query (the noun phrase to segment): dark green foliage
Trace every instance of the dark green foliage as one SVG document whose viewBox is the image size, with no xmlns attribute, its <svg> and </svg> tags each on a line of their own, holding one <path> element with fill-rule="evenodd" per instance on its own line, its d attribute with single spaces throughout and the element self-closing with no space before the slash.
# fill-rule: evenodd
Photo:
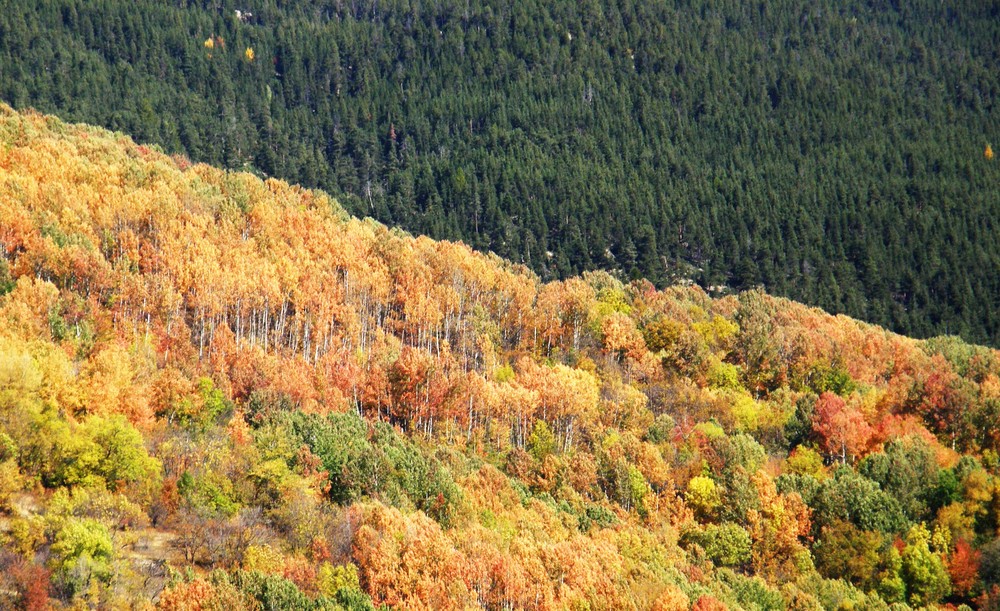
<svg viewBox="0 0 1000 611">
<path fill-rule="evenodd" d="M 289 417 L 295 436 L 321 459 L 323 467 L 328 474 L 331 487 L 329 493 L 332 500 L 342 503 L 350 501 L 360 495 L 366 483 L 377 486 L 379 480 L 372 478 L 376 466 L 371 463 L 372 448 L 368 440 L 368 425 L 354 413 L 332 414 L 325 418 L 296 413 Z"/>
<path fill-rule="evenodd" d="M 321 459 L 324 470 L 329 474 L 331 500 L 344 503 L 366 496 L 373 497 L 396 506 L 411 505 L 445 525 L 451 521 L 460 493 L 447 468 L 435 456 L 430 456 L 414 442 L 400 435 L 388 423 L 380 422 L 371 427 L 354 412 L 330 415 L 323 417 L 297 412 L 286 416 L 295 436 Z"/>
<path fill-rule="evenodd" d="M 812 549 L 816 566 L 820 573 L 830 579 L 844 579 L 856 586 L 868 590 L 876 586 L 877 570 L 880 559 L 879 552 L 883 542 L 882 536 L 876 532 L 860 530 L 848 522 L 837 521 L 822 529 L 820 537 Z"/>
<path fill-rule="evenodd" d="M 959 460 L 953 470 L 954 476 L 960 481 L 973 472 L 983 468 L 978 458 L 972 455 L 963 455 Z"/>
<path fill-rule="evenodd" d="M 786 473 L 779 476 L 775 481 L 776 487 L 779 493 L 785 494 L 794 492 L 799 494 L 803 501 L 808 505 L 812 506 L 817 495 L 823 486 L 816 478 L 811 475 L 790 473 Z"/>
<path fill-rule="evenodd" d="M 346 611 L 376 611 L 369 596 L 359 589 L 352 587 L 343 587 L 338 590 L 333 597 L 333 602 Z"/>
<path fill-rule="evenodd" d="M 274 418 L 276 414 L 293 411 L 294 407 L 292 400 L 287 395 L 266 391 L 252 391 L 245 404 L 245 419 L 252 424 L 259 424 Z"/>
<path fill-rule="evenodd" d="M 241 592 L 259 602 L 260 606 L 265 609 L 322 609 L 327 606 L 332 607 L 332 605 L 323 605 L 323 601 L 314 601 L 301 592 L 293 582 L 276 575 L 269 575 L 254 571 L 236 571 L 231 578 L 232 584 Z"/>
<path fill-rule="evenodd" d="M 653 443 L 660 443 L 671 440 L 676 424 L 673 418 L 667 414 L 659 414 L 649 428 L 646 436 L 647 440 Z"/>
<path fill-rule="evenodd" d="M 324 611 L 375 611 L 369 596 L 354 588 L 339 588 L 332 600 L 321 596 L 312 600 L 291 581 L 280 576 L 251 571 L 238 570 L 229 575 L 220 571 L 213 574 L 212 578 L 215 583 L 228 582 L 242 594 L 257 603 L 260 609 L 269 610 L 287 609 Z"/>
<path fill-rule="evenodd" d="M 888 442 L 883 452 L 869 455 L 857 466 L 859 474 L 879 484 L 882 490 L 893 496 L 911 521 L 923 521 L 932 517 L 929 513 L 930 507 L 938 502 L 937 496 L 940 480 L 938 467 L 931 448 L 922 440 L 912 437 Z M 953 494 L 958 485 L 956 481 L 951 484 L 951 492 L 943 491 L 945 495 Z"/>
<path fill-rule="evenodd" d="M 980 570 L 979 571 L 980 577 L 984 584 L 990 585 L 995 584 L 1000 584 L 1000 537 L 988 543 L 981 548 Z"/>
<path fill-rule="evenodd" d="M 694 543 L 703 549 L 706 556 L 719 566 L 742 566 L 750 561 L 752 541 L 747 531 L 735 524 L 727 522 L 719 525 L 710 525 L 702 529 L 695 529 L 687 531 L 683 534 L 680 540 L 681 545 L 690 548 Z"/>
<path fill-rule="evenodd" d="M 0 258 L 0 297 L 10 292 L 14 287 L 16 283 L 12 275 L 11 276 L 9 265 L 6 258 Z"/>
<path fill-rule="evenodd" d="M 752 436 L 742 433 L 720 437 L 711 441 L 712 455 L 710 459 L 722 474 L 740 469 L 748 473 L 753 473 L 763 466 L 767 458 L 767 451 Z"/>
<path fill-rule="evenodd" d="M 618 523 L 617 516 L 602 505 L 592 504 L 588 504 L 583 514 L 578 517 L 581 531 L 586 532 L 595 527 L 600 528 L 608 528 Z"/>
<path fill-rule="evenodd" d="M 739 304 L 735 316 L 735 322 L 740 326 L 734 353 L 743 366 L 745 387 L 755 392 L 770 391 L 778 386 L 779 364 L 778 343 L 775 334 L 775 326 L 772 320 L 773 308 L 760 290 L 753 290 L 739 294 Z"/>
<path fill-rule="evenodd" d="M 747 609 L 756 609 L 760 611 L 783 611 L 787 606 L 784 599 L 779 592 L 769 587 L 767 583 L 758 577 L 749 577 L 730 570 L 721 570 L 719 574 L 719 580 L 731 588 L 732 593 L 741 607 Z"/>
<path fill-rule="evenodd" d="M 939 469 L 936 484 L 927 497 L 927 501 L 930 509 L 935 511 L 940 508 L 962 499 L 961 483 L 952 469 Z"/>
<path fill-rule="evenodd" d="M 378 468 L 384 469 L 387 477 L 381 487 L 371 486 L 372 490 L 387 502 L 399 505 L 404 497 L 417 508 L 444 525 L 450 524 L 460 492 L 449 471 L 436 457 L 428 455 L 411 440 L 401 436 L 386 423 L 378 423 L 371 438 L 373 454 L 372 460 L 378 463 Z"/>
<path fill-rule="evenodd" d="M 824 6 L 803 0 L 703 3 L 458 2 L 329 3 L 306 0 L 186 1 L 43 0 L 9 3 L 0 14 L 0 99 L 116 129 L 201 161 L 257 170 L 336 193 L 351 211 L 440 238 L 456 238 L 527 264 L 548 278 L 600 266 L 662 282 L 688 276 L 704 286 L 765 287 L 769 291 L 891 326 L 914 336 L 950 332 L 977 341 L 1000 342 L 1000 281 L 996 215 L 1000 164 L 984 159 L 983 147 L 998 131 L 996 49 L 1000 23 L 993 2 L 845 2 Z M 254 16 L 238 20 L 235 9 Z"/>
<path fill-rule="evenodd" d="M 750 478 L 764 463 L 767 456 L 766 450 L 751 436 L 743 434 L 715 438 L 711 443 L 711 453 L 708 459 L 713 468 L 715 478 L 722 488 L 722 496 L 727 500 L 720 508 L 721 519 L 746 525 L 748 512 L 753 509 L 760 509 L 760 503 L 756 487 Z"/>
<path fill-rule="evenodd" d="M 809 375 L 810 389 L 818 395 L 828 391 L 845 397 L 855 390 L 856 386 L 848 371 L 847 371 L 842 363 L 836 363 L 832 365 L 815 366 Z"/>
<path fill-rule="evenodd" d="M 804 395 L 797 400 L 795 404 L 795 410 L 786 423 L 784 433 L 790 448 L 805 443 L 813 433 L 812 422 L 817 396 L 815 395 Z"/>
<path fill-rule="evenodd" d="M 864 531 L 878 531 L 889 534 L 900 533 L 907 526 L 907 519 L 898 501 L 879 488 L 878 484 L 858 474 L 848 467 L 841 467 L 835 473 L 833 477 L 823 482 L 813 501 L 814 517 L 814 528 L 818 530 L 823 526 L 833 525 L 837 521 L 847 521 Z"/>
</svg>

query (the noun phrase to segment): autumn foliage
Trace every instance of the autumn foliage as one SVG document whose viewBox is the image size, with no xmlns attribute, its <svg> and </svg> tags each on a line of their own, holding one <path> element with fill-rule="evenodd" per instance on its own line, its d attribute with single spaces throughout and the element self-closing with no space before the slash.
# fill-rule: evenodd
<svg viewBox="0 0 1000 611">
<path fill-rule="evenodd" d="M 599 272 L 546 284 L 524 268 L 454 243 L 434 241 L 349 217 L 325 194 L 190 163 L 103 131 L 2 108 L 0 120 L 0 605 L 36 608 L 54 605 L 128 606 L 151 601 L 165 609 L 255 608 L 570 609 L 877 608 L 890 603 L 931 604 L 989 600 L 998 569 L 1000 368 L 995 351 L 950 338 L 916 341 L 755 291 L 713 300 L 696 286 L 656 287 Z"/>
</svg>

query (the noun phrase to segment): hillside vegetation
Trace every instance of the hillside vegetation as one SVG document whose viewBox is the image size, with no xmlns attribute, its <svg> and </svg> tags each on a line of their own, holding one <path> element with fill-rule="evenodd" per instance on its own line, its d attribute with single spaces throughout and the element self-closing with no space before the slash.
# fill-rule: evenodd
<svg viewBox="0 0 1000 611">
<path fill-rule="evenodd" d="M 1000 15 L 997 2 L 767 0 L 594 2 L 475 0 L 354 2 L 41 0 L 11 3 L 0 14 L 0 100 L 115 129 L 194 159 L 236 169 L 251 169 L 335 194 L 351 213 L 440 239 L 455 239 L 525 264 L 547 281 L 597 269 L 620 270 L 625 278 L 647 277 L 660 287 L 686 277 L 707 289 L 755 287 L 913 335 L 957 334 L 970 341 L 1000 345 L 1000 267 L 1000 162 L 984 158 L 987 144 L 999 145 Z"/>
<path fill-rule="evenodd" d="M 920 341 L 755 291 L 713 300 L 694 285 L 658 290 L 642 279 L 626 284 L 601 271 L 546 284 L 526 269 L 458 244 L 409 235 L 348 216 L 324 193 L 197 164 L 99 129 L 1 107 L 0 129 L 0 606 L 195 609 L 621 609 L 650 610 L 895 608 L 1000 603 L 999 353 L 948 336 Z"/>
</svg>

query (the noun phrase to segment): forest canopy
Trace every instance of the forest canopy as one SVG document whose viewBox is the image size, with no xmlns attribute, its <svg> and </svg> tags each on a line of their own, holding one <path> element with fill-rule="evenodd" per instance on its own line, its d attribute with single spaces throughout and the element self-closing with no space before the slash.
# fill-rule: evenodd
<svg viewBox="0 0 1000 611">
<path fill-rule="evenodd" d="M 1000 603 L 1000 352 L 949 335 L 920 340 L 754 290 L 714 299 L 698 286 L 656 287 L 647 280 L 624 281 L 603 270 L 547 282 L 521 264 L 349 216 L 331 196 L 274 179 L 217 169 L 101 129 L 0 106 L 0 608 L 282 609 L 625 610 L 996 608 Z"/>
<path fill-rule="evenodd" d="M 547 281 L 597 269 L 615 270 L 626 280 L 645 277 L 661 287 L 685 278 L 718 295 L 762 285 L 766 291 L 920 336 L 949 334 L 1000 346 L 1000 241 L 997 228 L 1000 169 L 989 148 L 999 132 L 1000 16 L 996 2 L 774 0 L 705 2 L 395 1 L 354 2 L 41 0 L 10 3 L 0 15 L 0 100 L 115 129 L 191 159 L 276 177 L 334 193 L 349 212 L 439 239 L 453 239 L 525 264 Z"/>
</svg>

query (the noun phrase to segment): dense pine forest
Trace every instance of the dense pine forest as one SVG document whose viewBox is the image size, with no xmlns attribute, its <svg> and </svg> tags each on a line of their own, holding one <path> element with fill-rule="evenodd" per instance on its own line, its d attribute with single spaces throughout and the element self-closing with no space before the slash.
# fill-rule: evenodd
<svg viewBox="0 0 1000 611">
<path fill-rule="evenodd" d="M 602 270 L 547 283 L 523 265 L 349 216 L 332 197 L 275 180 L 213 168 L 106 131 L 0 105 L 0 607 L 28 609 L 326 609 L 655 610 L 1000 609 L 1000 352 L 947 335 L 920 341 L 754 290 L 714 299 L 696 285 L 656 289 L 648 280 L 624 281 Z"/>
<path fill-rule="evenodd" d="M 334 193 L 349 212 L 437 238 L 455 239 L 527 265 L 544 279 L 564 278 L 584 270 L 617 270 L 625 281 L 646 276 L 660 286 L 687 278 L 716 294 L 755 287 L 918 336 L 946 333 L 1000 345 L 999 162 L 983 154 L 1000 130 L 1000 4 L 995 1 L 787 0 L 580 2 L 449 0 L 431 3 L 400 1 L 40 0 L 4 3 L 0 16 L 0 100 L 115 129 L 198 161 L 274 176 Z"/>
</svg>

